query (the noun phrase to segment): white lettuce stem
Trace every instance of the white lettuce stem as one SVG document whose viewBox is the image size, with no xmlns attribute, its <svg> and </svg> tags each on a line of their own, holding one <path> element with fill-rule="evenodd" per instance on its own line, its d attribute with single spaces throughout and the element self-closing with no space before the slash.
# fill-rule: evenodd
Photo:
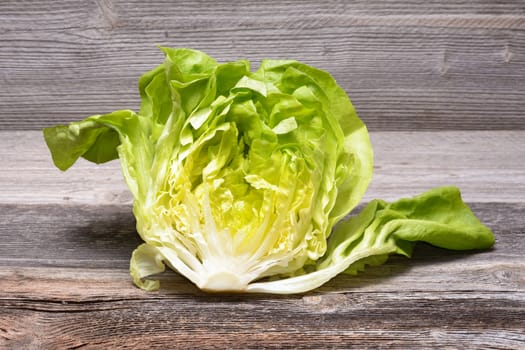
<svg viewBox="0 0 525 350">
<path fill-rule="evenodd" d="M 266 282 L 257 282 L 249 284 L 243 292 L 256 293 L 289 294 L 303 293 L 319 287 L 347 269 L 352 264 L 366 257 L 391 253 L 392 249 L 389 247 L 369 249 L 354 252 L 346 258 L 324 268 L 304 275 Z"/>
</svg>

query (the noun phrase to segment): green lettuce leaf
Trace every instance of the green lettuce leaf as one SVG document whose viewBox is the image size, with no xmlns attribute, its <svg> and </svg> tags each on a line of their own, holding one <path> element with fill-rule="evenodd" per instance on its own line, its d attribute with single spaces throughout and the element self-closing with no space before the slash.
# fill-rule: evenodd
<svg viewBox="0 0 525 350">
<path fill-rule="evenodd" d="M 248 292 L 281 293 L 300 293 L 319 287 L 333 277 L 342 272 L 353 274 L 363 270 L 366 265 L 379 265 L 385 262 L 390 254 L 399 254 L 410 257 L 416 242 L 425 242 L 437 247 L 454 250 L 486 249 L 494 245 L 494 237 L 491 231 L 480 222 L 461 198 L 459 190 L 454 187 L 439 187 L 412 198 L 401 199 L 390 204 L 382 200 L 373 200 L 357 215 L 337 225 L 329 240 L 327 253 L 317 266 L 314 272 L 282 280 L 251 284 L 248 288 Z"/>
<path fill-rule="evenodd" d="M 80 157 L 99 164 L 119 157 L 125 180 L 134 198 L 133 212 L 137 220 L 137 230 L 144 242 L 132 255 L 130 269 L 133 280 L 139 287 L 149 290 L 159 288 L 159 283 L 145 277 L 163 271 L 166 265 L 182 274 L 203 290 L 292 293 L 315 288 L 342 271 L 355 269 L 359 262 L 380 263 L 390 253 L 409 254 L 411 247 L 407 242 L 422 240 L 456 250 L 485 247 L 469 230 L 476 228 L 479 221 L 466 221 L 464 205 L 439 207 L 441 214 L 433 216 L 424 211 L 433 210 L 429 203 L 412 208 L 408 202 L 389 205 L 380 201 L 372 202 L 358 217 L 333 229 L 360 201 L 371 179 L 373 166 L 373 154 L 367 130 L 346 94 L 329 73 L 293 60 L 264 60 L 256 72 L 251 72 L 249 62 L 244 60 L 221 64 L 202 52 L 189 49 L 162 48 L 165 62 L 143 75 L 138 82 L 142 106 L 138 112 L 123 110 L 103 115 L 91 116 L 81 121 L 44 129 L 44 137 L 57 167 L 65 171 Z M 356 235 L 367 237 L 378 244 L 357 244 Z M 384 238 L 383 230 L 392 230 L 395 243 Z M 442 190 L 435 197 L 447 199 L 448 191 Z M 364 222 L 369 219 L 374 228 L 368 229 Z M 461 224 L 451 225 L 459 214 Z M 493 234 L 485 230 L 486 239 Z"/>
</svg>

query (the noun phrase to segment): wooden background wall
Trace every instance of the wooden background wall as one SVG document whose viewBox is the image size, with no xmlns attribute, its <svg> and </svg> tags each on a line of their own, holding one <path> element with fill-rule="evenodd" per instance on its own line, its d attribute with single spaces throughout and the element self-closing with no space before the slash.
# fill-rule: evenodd
<svg viewBox="0 0 525 350">
<path fill-rule="evenodd" d="M 365 0 L 355 1 L 314 0 L 304 1 L 282 0 L 215 1 L 111 0 L 82 1 L 78 0 L 36 1 L 1 0 L 0 5 L 0 130 L 32 129 L 123 108 L 138 109 L 137 79 L 144 72 L 162 61 L 163 57 L 154 45 L 199 48 L 222 61 L 244 58 L 252 60 L 254 69 L 262 58 L 282 58 L 297 59 L 330 71 L 350 95 L 360 115 L 372 131 L 399 130 L 494 130 L 525 129 L 525 4 L 524 0 L 394 1 Z"/>
<path fill-rule="evenodd" d="M 183 0 L 0 0 L 0 349 L 36 349 L 193 348 L 206 349 L 229 348 L 280 349 L 310 348 L 461 349 L 525 349 L 525 54 L 525 0 L 347 0 L 245 0 Z M 163 273 L 161 290 L 151 294 L 132 286 L 128 268 L 129 257 L 139 241 L 131 211 L 131 195 L 123 180 L 118 161 L 98 166 L 82 160 L 65 174 L 54 168 L 39 128 L 91 115 L 140 106 L 136 87 L 139 76 L 164 59 L 155 45 L 199 48 L 220 60 L 252 59 L 254 69 L 262 58 L 295 58 L 331 72 L 349 94 L 370 131 L 375 154 L 374 178 L 362 202 L 377 198 L 393 200 L 444 185 L 459 185 L 464 197 L 478 217 L 496 233 L 495 249 L 476 253 L 447 251 L 419 244 L 412 259 L 396 257 L 357 276 L 339 276 L 310 294 L 283 296 L 210 295 L 199 291 L 178 273 Z"/>
</svg>

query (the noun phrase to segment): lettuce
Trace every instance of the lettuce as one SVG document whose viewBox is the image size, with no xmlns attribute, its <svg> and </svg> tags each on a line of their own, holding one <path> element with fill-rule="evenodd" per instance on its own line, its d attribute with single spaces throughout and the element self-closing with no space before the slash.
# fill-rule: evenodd
<svg viewBox="0 0 525 350">
<path fill-rule="evenodd" d="M 358 117 L 347 95 L 328 73 L 296 61 L 286 60 L 263 60 L 256 72 L 251 72 L 248 60 L 220 64 L 209 56 L 196 50 L 163 48 L 165 62 L 144 75 L 139 80 L 141 103 L 140 111 L 122 110 L 44 129 L 44 137 L 57 167 L 65 171 L 81 157 L 98 164 L 120 158 L 123 175 L 134 198 L 133 210 L 137 223 L 137 230 L 144 242 L 131 255 L 130 270 L 134 283 L 143 289 L 152 290 L 159 288 L 159 282 L 146 277 L 165 271 L 165 265 L 185 276 L 202 290 L 275 293 L 297 293 L 315 289 L 341 272 L 355 273 L 366 265 L 383 263 L 389 254 L 396 253 L 410 256 L 415 241 L 424 241 L 447 249 L 478 249 L 490 247 L 494 241 L 493 233 L 482 224 L 462 201 L 458 190 L 452 187 L 438 188 L 419 196 L 390 203 L 378 200 L 370 202 L 359 215 L 339 223 L 360 201 L 372 177 L 373 155 L 366 127 Z"/>
</svg>

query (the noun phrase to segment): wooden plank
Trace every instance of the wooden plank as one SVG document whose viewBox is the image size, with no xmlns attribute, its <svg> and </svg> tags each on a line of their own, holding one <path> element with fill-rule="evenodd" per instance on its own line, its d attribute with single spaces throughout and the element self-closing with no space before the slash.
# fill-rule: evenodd
<svg viewBox="0 0 525 350">
<path fill-rule="evenodd" d="M 523 174 L 523 132 L 372 132 L 377 161 L 375 192 L 384 186 L 390 195 L 414 194 L 424 182 L 427 188 L 446 180 L 465 178 L 466 198 L 485 198 L 470 203 L 473 210 L 496 233 L 495 249 L 481 252 L 451 252 L 419 244 L 412 259 L 393 257 L 384 265 L 371 268 L 356 276 L 339 276 L 313 292 L 289 296 L 205 294 L 175 272 L 161 274 L 161 290 L 147 293 L 132 285 L 128 270 L 128 260 L 132 250 L 139 244 L 129 200 L 122 200 L 114 186 L 122 182 L 116 162 L 99 167 L 83 162 L 59 179 L 59 172 L 53 168 L 39 132 L 30 132 L 0 132 L 2 169 L 0 179 L 0 349 L 75 348 L 265 348 L 369 348 L 386 347 L 394 349 L 457 348 L 473 349 L 484 348 L 518 349 L 525 346 L 525 264 L 522 253 L 525 248 L 524 230 L 525 202 L 520 192 Z M 61 191 L 68 186 L 88 192 L 66 200 Z M 83 178 L 68 179 L 76 170 Z M 100 191 L 104 193 L 99 198 L 87 193 Z"/>
<path fill-rule="evenodd" d="M 138 109 L 137 78 L 144 72 L 162 61 L 162 57 L 155 44 L 202 49 L 222 61 L 244 58 L 254 61 L 254 69 L 262 58 L 288 58 L 297 59 L 330 71 L 351 97 L 359 113 L 372 130 L 471 129 L 524 129 L 525 91 L 525 9 L 522 1 L 457 1 L 444 5 L 438 1 L 421 3 L 407 0 L 401 2 L 359 1 L 348 3 L 336 1 L 305 1 L 299 6 L 295 2 L 279 0 L 263 4 L 252 0 L 233 8 L 228 1 L 179 2 L 175 5 L 171 2 L 112 1 L 80 2 L 63 0 L 59 1 L 1 1 L 0 6 L 0 66 L 2 70 L 0 89 L 0 129 L 37 129 L 43 126 L 122 108 Z"/>
<path fill-rule="evenodd" d="M 375 154 L 374 177 L 363 201 L 379 198 L 393 200 L 423 192 L 433 187 L 445 185 L 456 185 L 461 189 L 465 200 L 471 202 L 519 203 L 525 201 L 525 131 L 486 131 L 474 132 L 448 131 L 444 132 L 371 132 L 371 138 Z M 122 177 L 118 161 L 97 165 L 82 160 L 66 172 L 62 173 L 53 166 L 48 150 L 39 131 L 0 131 L 0 157 L 3 167 L 0 173 L 0 203 L 21 204 L 52 203 L 65 205 L 72 204 L 91 204 L 98 205 L 131 203 L 132 199 Z"/>
<path fill-rule="evenodd" d="M 145 294 L 132 286 L 127 269 L 131 251 L 140 243 L 134 228 L 134 222 L 128 207 L 104 206 L 99 207 L 34 205 L 17 206 L 3 204 L 0 208 L 0 222 L 3 222 L 0 246 L 0 296 L 18 295 L 27 298 L 44 298 L 75 301 L 101 296 L 119 298 L 158 296 L 157 294 Z M 521 204 L 470 204 L 475 213 L 496 232 L 497 242 L 494 250 L 477 254 L 470 252 L 453 252 L 420 244 L 411 260 L 395 256 L 385 265 L 368 269 L 365 273 L 355 276 L 340 276 L 321 288 L 320 292 L 362 292 L 431 291 L 435 292 L 452 291 L 497 291 L 502 292 L 523 291 L 525 283 L 525 264 L 522 257 L 525 242 L 521 219 L 525 214 L 525 206 Z M 181 293 L 199 294 L 191 284 L 181 277 L 168 273 L 162 277 L 162 294 Z"/>
<path fill-rule="evenodd" d="M 118 300 L 75 303 L 64 302 L 53 303 L 37 300 L 0 299 L 0 346 L 10 349 L 73 348 L 187 348 L 211 349 L 222 348 L 278 349 L 289 348 L 380 348 L 405 349 L 410 348 L 429 349 L 434 347 L 476 349 L 483 348 L 518 349 L 524 345 L 524 295 L 484 293 L 473 299 L 453 292 L 438 295 L 423 293 L 407 293 L 401 291 L 395 294 L 369 293 L 342 294 L 301 297 L 269 297 L 220 296 L 208 298 L 197 298 L 183 295 L 169 298 L 142 300 Z"/>
<path fill-rule="evenodd" d="M 129 296 L 131 285 L 127 270 L 131 253 L 140 243 L 129 207 L 106 206 L 14 205 L 0 205 L 0 220 L 3 224 L 1 232 L 0 251 L 0 295 L 22 295 L 26 298 L 46 297 L 51 299 L 87 297 L 93 294 L 124 298 Z M 525 232 L 522 226 L 522 219 L 525 215 L 525 204 L 473 203 L 471 207 L 481 220 L 496 233 L 496 244 L 493 250 L 482 252 L 458 252 L 439 249 L 423 244 L 418 246 L 412 259 L 393 257 L 386 265 L 371 268 L 361 275 L 348 277 L 341 276 L 319 290 L 326 292 L 363 291 L 377 292 L 416 291 L 440 292 L 455 291 L 483 292 L 488 291 L 508 292 L 512 291 L 525 292 L 525 262 L 522 255 L 525 250 Z M 193 289 L 186 280 L 167 274 L 163 280 L 163 294 L 178 290 L 187 291 Z M 102 281 L 106 286 L 102 295 L 98 290 Z M 98 278 L 102 280 L 93 284 L 93 280 Z"/>
<path fill-rule="evenodd" d="M 26 266 L 33 267 L 39 266 L 60 267 L 106 268 L 110 267 L 128 269 L 131 252 L 142 242 L 135 229 L 135 219 L 132 214 L 130 206 L 70 206 L 66 207 L 59 205 L 0 205 L 0 216 L 2 241 L 0 245 L 0 266 L 7 265 L 22 267 Z"/>
<path fill-rule="evenodd" d="M 375 154 L 374 176 L 364 199 L 383 198 L 390 201 L 407 196 L 412 196 L 436 186 L 454 185 L 460 188 L 466 201 L 475 202 L 524 202 L 525 196 L 525 133 L 521 132 L 429 132 L 423 133 L 385 132 L 383 133 L 371 133 L 371 139 Z"/>
<path fill-rule="evenodd" d="M 401 269 L 399 261 L 371 269 L 357 277 L 340 276 L 316 292 L 303 295 L 283 296 L 211 295 L 202 293 L 181 277 L 171 273 L 162 276 L 162 290 L 154 293 L 143 292 L 131 285 L 127 270 L 119 268 L 82 268 L 2 266 L 0 273 L 0 348 L 49 348 L 82 346 L 91 347 L 132 347 L 144 343 L 153 348 L 177 345 L 181 347 L 304 348 L 363 346 L 390 346 L 394 348 L 430 348 L 440 346 L 518 348 L 525 342 L 523 331 L 525 315 L 524 270 L 523 259 L 513 260 L 506 250 L 510 245 L 502 247 L 502 260 L 492 259 L 489 265 L 476 262 L 477 257 L 493 253 L 476 254 L 474 261 L 465 256 L 455 257 L 447 254 L 438 262 L 428 258 L 428 246 Z M 515 243 L 523 244 L 518 235 Z"/>
</svg>

